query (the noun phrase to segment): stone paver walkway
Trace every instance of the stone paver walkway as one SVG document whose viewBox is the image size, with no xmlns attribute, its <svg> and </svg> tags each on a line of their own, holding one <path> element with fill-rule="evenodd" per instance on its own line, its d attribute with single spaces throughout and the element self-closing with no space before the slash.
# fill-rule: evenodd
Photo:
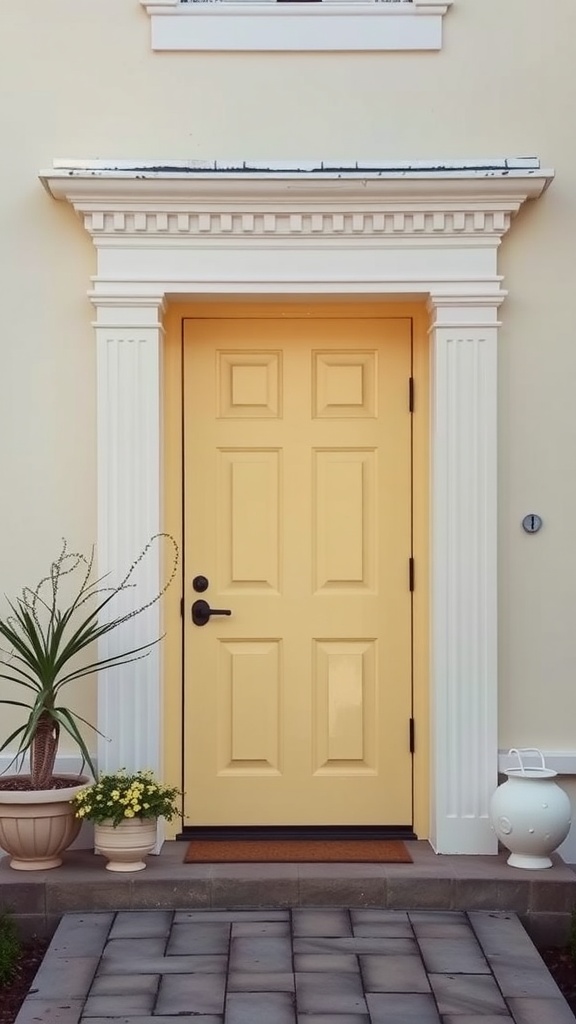
<svg viewBox="0 0 576 1024">
<path fill-rule="evenodd" d="M 18 1018 L 18 1024 L 177 1024 L 187 1017 L 195 1024 L 504 1024 L 574 1024 L 574 1017 L 517 917 L 509 913 L 297 908 L 292 910 L 156 910 L 64 915 Z"/>
</svg>

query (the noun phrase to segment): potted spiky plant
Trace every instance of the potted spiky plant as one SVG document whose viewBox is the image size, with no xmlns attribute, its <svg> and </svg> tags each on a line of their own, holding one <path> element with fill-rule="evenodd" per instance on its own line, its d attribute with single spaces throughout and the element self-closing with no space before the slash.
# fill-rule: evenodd
<svg viewBox="0 0 576 1024">
<path fill-rule="evenodd" d="M 159 600 L 176 574 L 178 548 L 171 535 L 157 534 L 148 542 L 119 584 L 110 587 L 105 579 L 93 579 L 94 548 L 89 556 L 68 551 L 66 541 L 48 573 L 35 588 L 25 587 L 18 598 L 8 602 L 9 612 L 0 622 L 0 638 L 9 648 L 0 647 L 0 679 L 22 689 L 21 700 L 14 696 L 0 696 L 0 703 L 25 710 L 26 717 L 0 745 L 0 752 L 14 750 L 10 765 L 17 764 L 18 773 L 0 776 L 0 845 L 11 857 L 11 867 L 22 870 L 44 869 L 59 866 L 62 853 L 77 835 L 81 824 L 70 801 L 91 780 L 89 775 L 70 776 L 55 773 L 55 764 L 62 730 L 76 743 L 82 759 L 81 774 L 85 768 L 96 778 L 93 760 L 82 732 L 83 725 L 97 732 L 94 726 L 62 702 L 62 690 L 97 673 L 144 658 L 160 638 L 104 658 L 96 656 L 95 643 Z M 140 606 L 114 616 L 109 605 L 132 586 L 136 569 L 153 544 L 165 540 L 171 545 L 173 560 L 162 590 Z M 21 771 L 27 755 L 29 759 L 29 774 Z"/>
</svg>

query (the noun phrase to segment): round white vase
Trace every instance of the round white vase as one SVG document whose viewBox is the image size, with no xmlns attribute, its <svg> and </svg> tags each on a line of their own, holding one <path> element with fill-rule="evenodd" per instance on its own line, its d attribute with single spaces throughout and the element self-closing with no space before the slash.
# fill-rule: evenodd
<svg viewBox="0 0 576 1024">
<path fill-rule="evenodd" d="M 571 827 L 571 804 L 568 795 L 555 781 L 557 773 L 545 766 L 544 758 L 540 751 L 527 748 L 520 750 L 513 748 L 508 753 L 518 755 L 519 767 L 506 771 L 507 780 L 493 794 L 490 807 L 492 825 L 499 840 L 510 852 L 507 863 L 514 867 L 537 870 L 553 866 L 550 855 L 565 839 Z M 521 755 L 531 751 L 541 758 L 541 765 L 537 767 L 526 767 Z"/>
<path fill-rule="evenodd" d="M 111 821 L 105 821 L 94 825 L 94 839 L 95 851 L 105 856 L 108 861 L 105 868 L 110 871 L 127 872 L 143 870 L 146 866 L 144 858 L 155 848 L 157 836 L 157 818 L 145 819 L 134 818 L 124 820 L 118 825 L 113 825 Z"/>
</svg>

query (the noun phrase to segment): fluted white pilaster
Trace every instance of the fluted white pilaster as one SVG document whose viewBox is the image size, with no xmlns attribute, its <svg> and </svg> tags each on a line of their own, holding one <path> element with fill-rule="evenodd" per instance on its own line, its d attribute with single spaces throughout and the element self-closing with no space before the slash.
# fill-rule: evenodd
<svg viewBox="0 0 576 1024">
<path fill-rule="evenodd" d="M 162 332 L 160 321 L 162 300 L 150 298 L 132 305 L 96 298 L 98 459 L 98 574 L 109 574 L 110 583 L 118 583 L 150 538 L 161 530 L 161 378 Z M 109 772 L 121 767 L 160 770 L 161 716 L 160 685 L 160 645 L 155 645 L 144 659 L 100 673 L 98 688 L 99 768 Z M 161 604 L 157 603 L 102 639 L 99 654 L 104 657 L 140 647 L 161 635 Z M 162 545 L 156 542 L 139 565 L 133 578 L 136 585 L 111 602 L 110 613 L 115 614 L 142 606 L 160 591 L 162 575 Z"/>
<path fill-rule="evenodd" d="M 431 297 L 432 418 L 431 423 L 432 478 L 431 523 L 431 636 L 433 784 L 432 842 L 438 853 L 495 853 L 497 844 L 489 823 L 488 803 L 497 781 L 497 538 L 496 534 L 497 430 L 497 308 L 503 296 L 487 297 L 484 303 L 476 299 Z"/>
</svg>

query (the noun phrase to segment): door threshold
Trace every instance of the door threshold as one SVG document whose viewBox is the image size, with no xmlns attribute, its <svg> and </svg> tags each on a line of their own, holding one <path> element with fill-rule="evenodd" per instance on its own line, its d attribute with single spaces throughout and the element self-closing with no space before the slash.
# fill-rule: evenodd
<svg viewBox="0 0 576 1024">
<path fill-rule="evenodd" d="M 260 840 L 273 840 L 292 839 L 337 841 L 341 840 L 382 839 L 390 840 L 394 839 L 407 841 L 418 839 L 412 827 L 407 825 L 383 826 L 374 825 L 364 826 L 331 825 L 326 826 L 202 826 L 185 825 L 180 833 L 175 838 L 179 840 L 191 840 L 197 838 L 209 840 L 229 840 L 233 839 Z"/>
</svg>

